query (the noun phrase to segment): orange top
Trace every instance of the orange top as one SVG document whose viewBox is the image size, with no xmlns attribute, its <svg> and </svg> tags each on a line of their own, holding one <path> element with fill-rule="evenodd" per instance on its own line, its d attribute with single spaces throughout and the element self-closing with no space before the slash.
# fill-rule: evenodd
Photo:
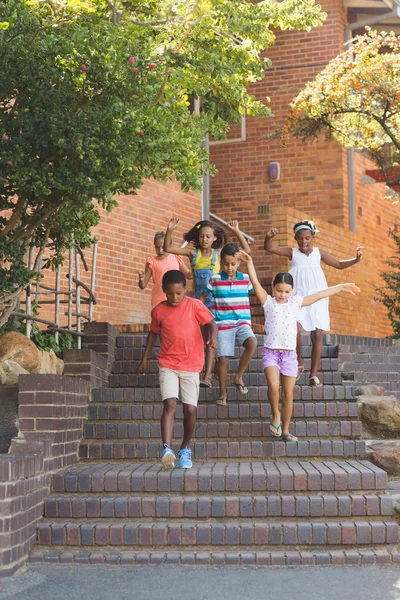
<svg viewBox="0 0 400 600">
<path fill-rule="evenodd" d="M 199 325 L 210 323 L 213 319 L 213 315 L 200 300 L 185 296 L 179 306 L 173 306 L 163 303 L 156 306 L 152 311 L 151 331 L 161 335 L 160 349 L 158 357 L 159 366 L 181 371 L 201 372 L 204 362 L 204 344 L 202 335 Z"/>
<path fill-rule="evenodd" d="M 151 298 L 152 307 L 154 307 L 161 302 L 165 301 L 166 297 L 162 289 L 162 278 L 165 273 L 170 270 L 179 270 L 183 260 L 184 259 L 180 256 L 167 253 L 159 257 L 147 257 L 146 261 L 149 265 L 152 271 L 153 286 Z"/>
</svg>

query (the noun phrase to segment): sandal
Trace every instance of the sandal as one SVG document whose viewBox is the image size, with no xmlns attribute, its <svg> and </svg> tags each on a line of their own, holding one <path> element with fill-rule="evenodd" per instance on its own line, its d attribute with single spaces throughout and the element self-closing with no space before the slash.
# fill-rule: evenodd
<svg viewBox="0 0 400 600">
<path fill-rule="evenodd" d="M 309 385 L 312 387 L 318 387 L 323 385 L 317 376 L 313 376 L 309 378 Z"/>
<path fill-rule="evenodd" d="M 274 425 L 272 422 L 272 418 L 270 421 L 270 431 L 273 437 L 280 438 L 282 434 L 281 425 L 281 423 L 278 424 L 280 425 Z"/>
<path fill-rule="evenodd" d="M 283 434 L 282 439 L 283 441 L 288 442 L 297 442 L 298 440 L 298 438 L 290 433 L 285 433 L 287 434 Z"/>
<path fill-rule="evenodd" d="M 200 387 L 212 388 L 212 376 L 204 376 L 200 381 Z"/>
<path fill-rule="evenodd" d="M 248 388 L 242 383 L 237 383 L 233 382 L 233 384 L 238 390 L 241 394 L 246 395 L 248 394 Z"/>
<path fill-rule="evenodd" d="M 227 398 L 225 397 L 221 397 L 216 400 L 216 404 L 219 405 L 223 406 L 227 405 Z"/>
</svg>

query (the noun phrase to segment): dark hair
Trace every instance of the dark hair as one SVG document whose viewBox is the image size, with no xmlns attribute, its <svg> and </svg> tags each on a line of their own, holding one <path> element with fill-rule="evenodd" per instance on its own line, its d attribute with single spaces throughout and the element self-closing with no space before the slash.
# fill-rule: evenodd
<svg viewBox="0 0 400 600">
<path fill-rule="evenodd" d="M 285 271 L 284 272 L 280 272 L 273 278 L 272 283 L 273 286 L 280 283 L 284 283 L 291 286 L 292 288 L 294 287 L 294 283 L 292 275 L 289 272 Z"/>
<path fill-rule="evenodd" d="M 199 233 L 200 229 L 204 227 L 208 227 L 212 229 L 216 238 L 212 245 L 212 248 L 221 248 L 227 241 L 227 236 L 224 230 L 217 225 L 208 220 L 202 220 L 195 224 L 191 230 L 183 235 L 184 241 L 189 242 L 194 242 L 197 248 L 201 247 L 200 246 L 199 241 Z"/>
<path fill-rule="evenodd" d="M 157 239 L 164 238 L 166 234 L 165 231 L 159 231 L 155 233 L 153 242 L 156 243 Z"/>
<path fill-rule="evenodd" d="M 172 284 L 181 284 L 186 287 L 186 278 L 184 274 L 180 271 L 178 270 L 171 270 L 166 272 L 163 276 L 162 283 L 162 288 L 164 288 Z"/>
<path fill-rule="evenodd" d="M 305 226 L 305 228 L 309 229 L 313 235 L 313 236 L 317 233 L 319 232 L 314 222 L 309 220 L 303 220 L 303 221 L 296 223 L 293 227 L 294 236 L 296 237 L 297 231 L 296 233 L 296 229 L 300 226 Z"/>
<path fill-rule="evenodd" d="M 228 243 L 222 248 L 220 257 L 221 261 L 226 256 L 235 256 L 239 251 L 239 247 L 232 243 Z"/>
</svg>

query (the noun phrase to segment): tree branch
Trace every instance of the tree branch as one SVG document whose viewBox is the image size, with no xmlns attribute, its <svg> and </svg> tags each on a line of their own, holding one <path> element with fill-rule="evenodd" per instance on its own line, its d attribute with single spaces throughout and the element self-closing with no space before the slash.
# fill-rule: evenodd
<svg viewBox="0 0 400 600">
<path fill-rule="evenodd" d="M 0 231 L 0 237 L 4 237 L 11 231 L 19 225 L 20 218 L 22 213 L 26 206 L 26 200 L 24 197 L 20 196 L 14 208 L 10 219 L 6 226 Z"/>
</svg>

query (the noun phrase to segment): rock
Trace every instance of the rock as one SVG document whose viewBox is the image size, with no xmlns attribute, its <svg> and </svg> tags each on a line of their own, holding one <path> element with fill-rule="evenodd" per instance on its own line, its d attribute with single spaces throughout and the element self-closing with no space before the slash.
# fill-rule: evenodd
<svg viewBox="0 0 400 600">
<path fill-rule="evenodd" d="M 63 361 L 57 357 L 53 350 L 48 351 L 40 350 L 40 360 L 37 369 L 31 372 L 43 374 L 55 374 L 62 375 L 64 367 Z"/>
<path fill-rule="evenodd" d="M 361 406 L 360 415 L 362 422 L 365 423 L 370 431 L 386 435 L 390 437 L 400 434 L 400 403 L 394 396 L 368 396 L 362 395 L 357 398 Z"/>
<path fill-rule="evenodd" d="M 17 332 L 9 332 L 0 336 L 0 380 L 2 385 L 16 385 L 18 381 L 18 377 L 20 373 L 55 374 L 62 375 L 64 366 L 63 361 L 56 356 L 53 350 L 49 352 L 43 350 L 39 350 L 34 343 L 23 335 Z"/>
<path fill-rule="evenodd" d="M 10 359 L 16 362 L 28 372 L 30 373 L 35 371 L 38 367 L 41 359 L 40 352 L 36 346 L 32 341 L 22 334 L 17 332 L 8 332 L 0 336 L 0 363 Z"/>
<path fill-rule="evenodd" d="M 20 364 L 12 360 L 6 360 L 0 363 L 0 381 L 1 385 L 6 386 L 17 386 L 18 382 L 19 375 L 24 374 L 28 374 L 29 372 L 19 365 Z"/>
<path fill-rule="evenodd" d="M 354 397 L 358 398 L 360 396 L 383 396 L 385 392 L 384 388 L 377 385 L 367 385 L 363 386 L 362 385 L 358 386 L 353 386 L 352 390 Z"/>
<path fill-rule="evenodd" d="M 385 470 L 389 475 L 396 476 L 400 476 L 400 444 L 387 445 L 379 444 L 379 443 L 373 446 L 373 451 L 368 457 L 378 466 Z"/>
</svg>

